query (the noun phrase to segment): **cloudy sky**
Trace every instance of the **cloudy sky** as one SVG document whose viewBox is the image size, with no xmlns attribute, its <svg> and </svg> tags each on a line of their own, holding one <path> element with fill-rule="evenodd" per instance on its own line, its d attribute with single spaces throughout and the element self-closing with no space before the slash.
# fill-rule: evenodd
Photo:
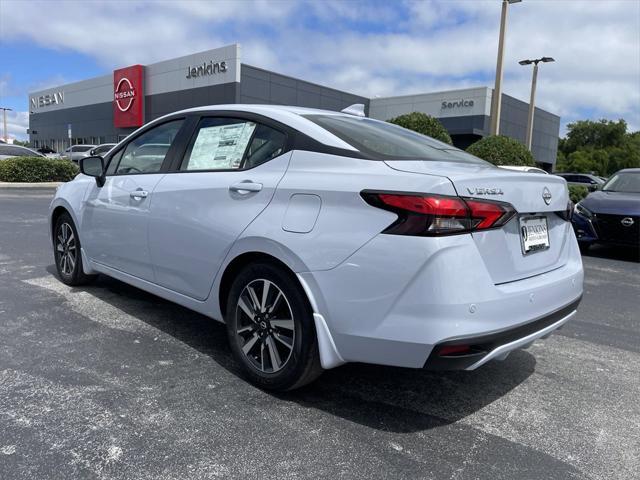
<svg viewBox="0 0 640 480">
<path fill-rule="evenodd" d="M 137 63 L 145 64 L 233 43 L 242 44 L 242 62 L 364 95 L 379 96 L 436 91 L 471 86 L 493 86 L 501 0 L 336 0 L 270 0 L 235 0 L 58 1 L 0 0 L 0 106 L 15 109 L 8 115 L 10 135 L 25 139 L 28 125 L 27 92 L 107 73 L 115 68 Z M 518 66 L 517 60 L 551 55 L 557 62 L 540 67 L 537 105 L 561 115 L 563 124 L 582 118 L 625 118 L 633 130 L 640 130 L 640 0 L 525 0 L 510 7 L 505 58 L 504 92 L 524 100 L 528 100 L 531 68 Z"/>
</svg>

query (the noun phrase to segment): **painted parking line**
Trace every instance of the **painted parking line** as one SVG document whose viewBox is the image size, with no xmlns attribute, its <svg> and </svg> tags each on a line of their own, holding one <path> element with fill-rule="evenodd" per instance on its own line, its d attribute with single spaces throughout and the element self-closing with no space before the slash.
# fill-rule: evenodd
<svg viewBox="0 0 640 480">
<path fill-rule="evenodd" d="M 99 295 L 105 297 L 116 295 L 98 287 L 78 288 L 69 287 L 52 275 L 23 280 L 24 283 L 47 290 L 60 295 L 71 310 L 89 321 L 95 322 L 112 329 L 134 332 L 158 331 L 139 319 L 97 296 L 94 292 L 99 291 Z"/>
</svg>

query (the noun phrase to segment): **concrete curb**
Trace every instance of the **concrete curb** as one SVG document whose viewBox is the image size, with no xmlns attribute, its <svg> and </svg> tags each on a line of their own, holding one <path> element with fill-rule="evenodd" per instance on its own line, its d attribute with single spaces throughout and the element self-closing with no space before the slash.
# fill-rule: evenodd
<svg viewBox="0 0 640 480">
<path fill-rule="evenodd" d="M 0 189 L 54 189 L 63 184 L 65 182 L 44 182 L 38 183 L 16 182 L 0 182 Z"/>
</svg>

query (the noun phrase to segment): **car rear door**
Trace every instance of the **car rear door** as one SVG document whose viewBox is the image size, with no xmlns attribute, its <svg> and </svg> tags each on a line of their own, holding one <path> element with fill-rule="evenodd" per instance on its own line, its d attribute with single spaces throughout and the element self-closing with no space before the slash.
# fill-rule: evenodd
<svg viewBox="0 0 640 480">
<path fill-rule="evenodd" d="M 93 261 L 148 281 L 154 281 L 153 269 L 150 260 L 147 237 L 148 217 L 154 190 L 179 147 L 179 137 L 186 119 L 174 119 L 148 129 L 134 138 L 112 156 L 107 171 L 105 184 L 101 187 L 94 184 L 88 192 L 83 209 L 81 226 L 83 247 Z M 147 154 L 149 145 L 154 145 L 152 155 Z"/>
<path fill-rule="evenodd" d="M 155 188 L 149 223 L 149 247 L 157 284 L 198 300 L 207 299 L 217 272 L 232 245 L 244 229 L 267 207 L 289 164 L 288 137 L 283 129 L 260 122 L 238 113 L 233 116 L 202 117 L 189 143 L 182 160 L 174 166 L 174 171 L 164 176 Z"/>
</svg>

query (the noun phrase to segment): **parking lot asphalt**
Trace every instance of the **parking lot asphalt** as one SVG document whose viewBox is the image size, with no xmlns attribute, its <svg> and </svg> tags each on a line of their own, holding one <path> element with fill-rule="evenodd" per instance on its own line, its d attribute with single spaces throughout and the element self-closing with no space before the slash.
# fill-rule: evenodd
<svg viewBox="0 0 640 480">
<path fill-rule="evenodd" d="M 46 214 L 52 191 L 0 190 L 0 479 L 60 479 L 83 478 L 120 479 L 292 478 L 445 479 L 622 479 L 637 478 L 640 469 L 640 268 L 636 252 L 600 248 L 585 256 L 585 295 L 577 316 L 561 331 L 525 350 L 471 372 L 435 372 L 352 364 L 328 371 L 314 384 L 297 392 L 274 395 L 256 389 L 240 378 L 227 346 L 224 325 L 104 276 L 90 287 L 68 288 L 56 278 L 47 232 Z"/>
</svg>

